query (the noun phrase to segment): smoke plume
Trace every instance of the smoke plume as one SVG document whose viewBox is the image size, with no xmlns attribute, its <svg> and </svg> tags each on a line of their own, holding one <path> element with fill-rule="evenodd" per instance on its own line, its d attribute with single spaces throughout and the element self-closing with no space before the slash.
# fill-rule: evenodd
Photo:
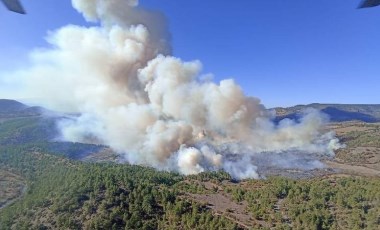
<svg viewBox="0 0 380 230">
<path fill-rule="evenodd" d="M 201 75 L 202 66 L 199 61 L 186 62 L 171 56 L 170 35 L 167 30 L 165 17 L 159 13 L 145 10 L 138 6 L 138 0 L 72 0 L 73 7 L 82 14 L 86 20 L 95 23 L 92 27 L 69 25 L 52 32 L 47 38 L 52 48 L 35 50 L 30 54 L 32 64 L 30 68 L 15 73 L 24 83 L 23 97 L 38 98 L 39 103 L 51 109 L 76 114 L 69 119 L 62 120 L 59 124 L 63 140 L 78 142 L 95 142 L 107 145 L 125 157 L 129 163 L 147 165 L 163 170 L 171 170 L 186 174 L 194 174 L 210 170 L 225 170 L 235 178 L 259 178 L 258 170 L 261 161 L 255 161 L 255 156 L 276 155 L 286 159 L 287 153 L 296 151 L 300 153 L 332 156 L 339 144 L 333 133 L 323 131 L 323 125 L 327 119 L 317 111 L 308 111 L 300 121 L 285 119 L 278 123 L 272 122 L 273 115 L 267 111 L 257 98 L 246 96 L 239 85 L 231 79 L 224 80 L 218 83 L 203 79 Z M 280 164 L 278 159 L 270 164 Z"/>
</svg>

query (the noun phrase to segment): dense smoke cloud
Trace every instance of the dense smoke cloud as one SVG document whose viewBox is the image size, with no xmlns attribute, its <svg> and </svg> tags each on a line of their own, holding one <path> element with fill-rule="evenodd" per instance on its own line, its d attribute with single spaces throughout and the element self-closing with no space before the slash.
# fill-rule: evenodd
<svg viewBox="0 0 380 230">
<path fill-rule="evenodd" d="M 138 0 L 72 0 L 73 6 L 89 21 L 100 21 L 100 26 L 86 27 L 68 25 L 50 34 L 48 38 L 52 48 L 34 51 L 31 55 L 32 67 L 16 73 L 25 83 L 24 97 L 39 99 L 39 103 L 51 109 L 78 114 L 59 123 L 64 140 L 78 142 L 94 142 L 108 145 L 121 154 L 131 163 L 151 166 L 164 170 L 173 170 L 185 174 L 194 174 L 209 170 L 225 170 L 236 178 L 259 178 L 257 170 L 260 166 L 254 160 L 256 155 L 268 152 L 286 157 L 284 153 L 292 151 L 331 155 L 339 145 L 333 134 L 324 132 L 322 128 L 326 120 L 318 111 L 308 111 L 300 121 L 284 120 L 277 124 L 271 121 L 272 116 L 256 98 L 246 96 L 240 87 L 231 79 L 221 81 L 217 84 L 200 76 L 202 66 L 199 61 L 185 62 L 170 55 L 170 38 L 164 17 L 159 13 L 138 8 Z"/>
</svg>

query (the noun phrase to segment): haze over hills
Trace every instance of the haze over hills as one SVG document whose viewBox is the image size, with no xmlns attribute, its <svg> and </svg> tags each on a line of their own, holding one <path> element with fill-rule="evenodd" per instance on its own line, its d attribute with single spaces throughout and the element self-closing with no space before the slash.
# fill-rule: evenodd
<svg viewBox="0 0 380 230">
<path fill-rule="evenodd" d="M 49 111 L 47 116 L 44 115 L 47 110 L 41 107 L 29 106 L 14 100 L 0 99 L 0 144 L 9 144 L 44 143 L 45 148 L 49 151 L 59 153 L 72 159 L 80 160 L 95 159 L 116 160 L 118 155 L 106 146 L 88 142 L 82 143 L 66 141 L 60 139 L 60 131 L 57 125 L 60 121 L 67 119 L 66 115 Z M 380 105 L 354 105 L 332 104 L 315 104 L 307 105 L 299 105 L 287 108 L 276 108 L 277 116 L 274 120 L 279 121 L 288 118 L 296 120 L 301 117 L 303 112 L 309 108 L 319 109 L 329 116 L 331 122 L 351 121 L 372 122 L 379 121 Z M 307 158 L 300 160 L 306 156 L 300 155 L 292 155 L 288 160 L 292 158 L 298 163 L 292 166 L 296 166 L 303 162 L 302 164 L 308 164 L 305 162 L 315 162 L 311 159 Z M 268 164 L 270 165 L 257 170 L 265 174 L 271 172 L 279 166 Z M 273 160 L 267 153 L 265 157 L 265 162 L 278 162 L 277 154 L 272 154 Z M 255 161 L 262 162 L 263 160 L 261 155 L 257 155 Z M 280 166 L 278 169 L 281 175 L 285 175 Z M 292 176 L 305 176 L 301 174 L 295 175 Z M 18 130 L 18 132 L 12 132 L 12 130 Z M 316 167 L 313 163 L 310 167 Z"/>
<path fill-rule="evenodd" d="M 335 122 L 350 121 L 354 121 L 354 120 L 366 122 L 380 122 L 380 104 L 326 104 L 312 103 L 314 104 L 302 105 L 298 105 L 290 107 L 278 107 L 274 108 L 276 112 L 277 118 L 279 120 L 285 118 L 299 118 L 306 109 L 311 108 L 317 109 L 328 115 L 331 121 Z"/>
<path fill-rule="evenodd" d="M 43 108 L 36 106 L 28 106 L 24 104 L 14 100 L 4 99 L 0 99 L 0 119 L 5 118 L 34 116 L 38 116 L 42 114 L 42 112 Z"/>
<path fill-rule="evenodd" d="M 72 159 L 80 159 L 84 158 L 90 154 L 96 153 L 103 150 L 104 146 L 90 144 L 66 142 L 59 140 L 59 130 L 56 124 L 57 121 L 64 118 L 64 114 L 55 113 L 38 106 L 29 106 L 15 100 L 0 99 L 0 145 L 20 145 L 29 144 L 36 145 L 36 143 L 43 146 L 47 151 L 54 152 Z"/>
</svg>

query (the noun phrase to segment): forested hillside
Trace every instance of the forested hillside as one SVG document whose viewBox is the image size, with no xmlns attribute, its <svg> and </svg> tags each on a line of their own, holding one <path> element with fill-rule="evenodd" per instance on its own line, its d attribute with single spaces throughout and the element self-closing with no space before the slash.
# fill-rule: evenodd
<svg viewBox="0 0 380 230">
<path fill-rule="evenodd" d="M 200 228 L 211 227 L 215 229 L 226 228 L 230 229 L 238 227 L 233 222 L 221 217 L 214 217 L 203 207 L 185 199 L 181 199 L 179 195 L 180 191 L 175 188 L 176 183 L 184 179 L 179 175 L 163 172 L 158 172 L 152 169 L 137 166 L 110 164 L 91 164 L 76 162 L 41 152 L 41 151 L 27 146 L 12 149 L 0 148 L 1 167 L 20 175 L 26 179 L 28 188 L 22 199 L 2 210 L 0 217 L 1 229 L 28 229 L 32 228 L 39 229 L 53 228 L 58 229 L 66 228 L 75 229 L 81 228 L 92 229 L 176 229 L 180 226 L 192 226 Z"/>
<path fill-rule="evenodd" d="M 76 143 L 58 142 L 51 138 L 54 130 L 54 121 L 37 116 L 10 116 L 0 121 L 0 210 L 0 229 L 175 229 L 377 229 L 380 224 L 380 177 L 368 177 L 330 172 L 319 177 L 296 180 L 278 176 L 260 180 L 235 181 L 225 172 L 211 172 L 188 176 L 153 169 L 148 167 L 110 162 L 86 162 L 80 160 L 97 152 L 104 152 L 105 146 L 101 146 Z M 336 124 L 340 133 L 350 148 L 359 141 L 364 143 L 360 138 L 352 134 L 352 126 Z M 377 132 L 378 126 L 359 126 L 364 133 Z M 365 143 L 373 144 L 373 140 L 367 138 Z M 354 158 L 350 158 L 350 163 L 355 164 Z M 345 156 L 350 156 L 351 152 L 344 152 Z"/>
<path fill-rule="evenodd" d="M 1 229 L 155 229 L 193 229 L 210 229 L 269 228 L 288 229 L 292 228 L 303 229 L 307 228 L 318 229 L 377 229 L 379 222 L 380 204 L 380 182 L 378 178 L 340 177 L 317 178 L 310 180 L 297 180 L 275 177 L 264 180 L 250 180 L 232 183 L 230 177 L 223 172 L 201 174 L 197 176 L 184 177 L 177 174 L 157 171 L 153 169 L 139 166 L 123 165 L 111 163 L 85 163 L 73 161 L 44 152 L 45 150 L 27 146 L 20 147 L 0 147 L 0 167 L 24 178 L 27 182 L 27 190 L 21 199 L 0 211 Z M 249 219 L 240 221 L 234 214 L 236 210 L 229 208 L 219 210 L 212 207 L 217 205 L 207 200 L 220 195 L 230 200 L 230 207 L 242 202 Z"/>
</svg>

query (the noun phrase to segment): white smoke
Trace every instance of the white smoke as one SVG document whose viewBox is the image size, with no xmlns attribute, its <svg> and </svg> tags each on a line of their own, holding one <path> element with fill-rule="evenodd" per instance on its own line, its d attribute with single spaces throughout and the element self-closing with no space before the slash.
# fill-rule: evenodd
<svg viewBox="0 0 380 230">
<path fill-rule="evenodd" d="M 209 170 L 226 170 L 235 178 L 259 178 L 252 154 L 265 152 L 280 153 L 294 150 L 333 156 L 333 150 L 340 146 L 332 133 L 323 132 L 324 117 L 318 111 L 310 111 L 298 122 L 286 119 L 277 124 L 271 121 L 272 117 L 257 98 L 247 97 L 242 90 L 232 79 L 224 80 L 217 84 L 200 76 L 202 67 L 199 61 L 185 62 L 170 55 L 170 37 L 166 27 L 166 20 L 161 14 L 138 8 L 138 0 L 72 0 L 73 6 L 89 21 L 100 21 L 100 26 L 86 27 L 68 25 L 50 34 L 48 38 L 51 48 L 32 52 L 31 56 L 32 66 L 26 70 L 15 73 L 25 84 L 23 97 L 39 99 L 39 103 L 52 109 L 81 115 L 63 121 L 59 124 L 64 140 L 79 142 L 95 141 L 108 145 L 121 154 L 131 163 L 147 165 L 166 170 L 175 170 L 184 174 L 194 174 Z"/>
</svg>

